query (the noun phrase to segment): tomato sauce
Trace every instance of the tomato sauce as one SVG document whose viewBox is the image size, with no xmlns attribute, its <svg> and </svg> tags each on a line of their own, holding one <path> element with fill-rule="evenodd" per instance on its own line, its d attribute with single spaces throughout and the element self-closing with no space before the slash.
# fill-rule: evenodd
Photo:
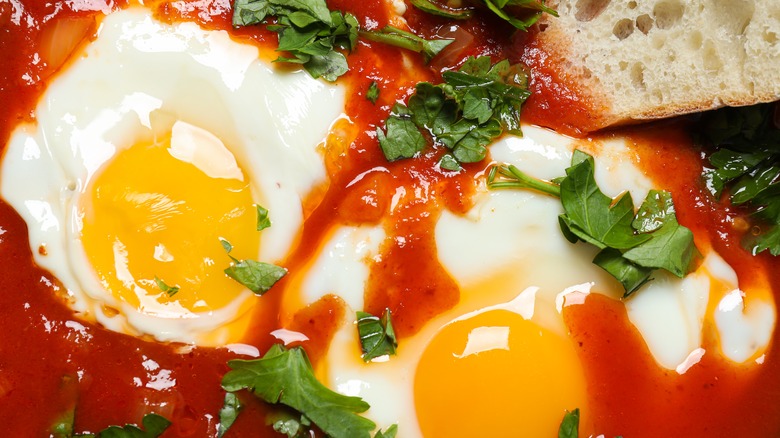
<svg viewBox="0 0 780 438">
<path fill-rule="evenodd" d="M 577 91 L 560 85 L 561 70 L 538 53 L 533 38 L 507 38 L 513 31 L 502 22 L 479 15 L 456 25 L 410 8 L 404 18 L 423 37 L 455 32 L 471 36 L 467 45 L 445 52 L 429 66 L 399 49 L 361 40 L 349 58 L 350 70 L 341 81 L 349 88 L 344 118 L 335 124 L 324 154 L 330 182 L 305 201 L 306 218 L 299 242 L 284 265 L 293 271 L 304 266 L 338 225 L 381 224 L 391 239 L 371 266 L 364 310 L 377 314 L 391 308 L 400 339 L 417 333 L 426 322 L 458 303 L 459 287 L 437 261 L 434 228 L 441 211 L 466 212 L 484 164 L 469 165 L 460 173 L 442 171 L 435 166 L 444 151 L 433 147 L 417 159 L 388 163 L 377 146 L 376 133 L 396 101 L 406 99 L 420 80 L 439 82 L 442 69 L 458 67 L 468 56 L 485 55 L 529 63 L 532 89 L 524 120 L 574 135 L 590 131 L 599 115 L 596 103 L 579 101 Z M 60 416 L 75 408 L 75 431 L 97 431 L 111 424 L 139 423 L 148 412 L 160 413 L 172 422 L 164 437 L 215 436 L 224 395 L 220 382 L 230 359 L 242 357 L 226 348 L 213 349 L 164 344 L 112 332 L 77 318 L 64 302 L 57 280 L 34 265 L 28 244 L 26 225 L 11 207 L 0 200 L 0 318 L 4 323 L 0 342 L 0 428 L 9 436 L 45 436 Z M 593 294 L 582 305 L 567 307 L 564 316 L 588 377 L 593 431 L 611 436 L 778 436 L 780 432 L 780 353 L 770 348 L 762 366 L 744 370 L 710 354 L 684 376 L 657 367 L 638 332 L 629 323 L 622 303 Z M 82 20 L 83 41 L 73 41 L 72 49 L 94 37 L 95 26 L 90 25 L 100 14 L 126 6 L 124 2 L 96 0 L 52 3 L 14 0 L 0 4 L 0 144 L 5 144 L 18 122 L 33 120 L 37 100 L 61 66 L 41 58 L 46 31 L 59 20 Z M 644 170 L 661 186 L 673 192 L 680 222 L 694 230 L 698 245 L 712 245 L 741 276 L 748 276 L 755 263 L 769 264 L 772 284 L 780 284 L 778 262 L 765 254 L 755 260 L 739 246 L 740 230 L 733 230 L 735 211 L 710 199 L 699 179 L 704 162 L 682 129 L 665 130 L 662 137 L 650 128 L 630 131 Z M 280 328 L 298 331 L 310 339 L 293 345 L 303 345 L 316 367 L 345 316 L 346 306 L 337 296 L 327 296 L 283 320 L 279 314 L 284 295 L 293 292 L 294 283 L 285 278 L 261 299 L 245 342 L 264 352 L 276 339 L 270 333 Z M 169 22 L 191 20 L 208 29 L 227 29 L 235 39 L 256 42 L 272 60 L 276 34 L 259 27 L 232 29 L 229 0 L 148 1 L 157 18 Z M 265 419 L 267 406 L 242 393 L 243 410 L 228 436 L 275 436 Z M 364 28 L 380 28 L 391 22 L 386 9 L 380 1 L 330 0 L 330 7 L 355 13 Z M 364 98 L 372 81 L 382 90 L 376 105 Z"/>
</svg>

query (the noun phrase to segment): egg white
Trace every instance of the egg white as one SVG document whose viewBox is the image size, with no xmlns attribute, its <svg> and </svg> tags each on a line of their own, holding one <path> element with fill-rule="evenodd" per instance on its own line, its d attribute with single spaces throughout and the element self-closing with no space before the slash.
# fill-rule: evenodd
<svg viewBox="0 0 780 438">
<path fill-rule="evenodd" d="M 343 113 L 344 88 L 315 80 L 304 72 L 281 72 L 258 58 L 258 48 L 233 41 L 225 31 L 205 31 L 193 23 L 165 24 L 155 21 L 148 10 L 138 7 L 110 14 L 101 23 L 98 36 L 48 88 L 36 109 L 36 124 L 21 125 L 12 136 L 3 160 L 0 193 L 28 223 L 30 244 L 36 263 L 54 274 L 67 289 L 73 309 L 115 331 L 151 335 L 161 341 L 220 344 L 229 336 L 221 327 L 236 316 L 244 301 L 253 295 L 248 291 L 224 308 L 210 312 L 195 312 L 174 304 L 145 313 L 117 300 L 102 288 L 87 260 L 79 239 L 80 225 L 79 199 L 98 170 L 123 149 L 163 132 L 179 129 L 181 136 L 218 139 L 228 150 L 207 152 L 200 158 L 202 170 L 211 162 L 237 162 L 250 178 L 254 200 L 268 209 L 274 225 L 261 233 L 259 260 L 275 262 L 283 258 L 296 240 L 303 218 L 301 199 L 326 177 L 322 156 L 317 150 L 332 122 Z M 199 151 L 181 149 L 172 144 L 172 150 L 195 164 Z M 105 311 L 105 305 L 119 310 L 119 315 Z M 37 250 L 45 245 L 45 256 Z"/>
</svg>

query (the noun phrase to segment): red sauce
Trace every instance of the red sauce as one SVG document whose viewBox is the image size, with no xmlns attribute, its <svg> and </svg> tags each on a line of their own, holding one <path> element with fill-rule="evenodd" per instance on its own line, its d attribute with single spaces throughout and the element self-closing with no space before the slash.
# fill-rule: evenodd
<svg viewBox="0 0 780 438">
<path fill-rule="evenodd" d="M 533 44 L 506 38 L 512 32 L 504 23 L 478 15 L 457 25 L 474 39 L 430 68 L 417 56 L 408 57 L 409 67 L 401 65 L 402 50 L 362 40 L 349 58 L 350 72 L 341 80 L 348 88 L 344 143 L 325 152 L 330 182 L 306 201 L 307 217 L 298 243 L 285 264 L 291 271 L 303 267 L 337 225 L 382 225 L 390 239 L 371 268 L 365 310 L 379 315 L 386 307 L 392 310 L 399 337 L 414 335 L 427 321 L 458 303 L 459 287 L 437 261 L 433 227 L 442 211 L 467 212 L 481 165 L 468 166 L 461 174 L 438 171 L 434 166 L 444 151 L 432 149 L 418 159 L 387 163 L 377 145 L 376 132 L 395 102 L 407 98 L 419 80 L 438 81 L 442 68 L 454 68 L 469 56 L 484 54 L 529 63 L 533 95 L 528 101 L 525 120 L 575 135 L 591 130 L 598 116 L 594 102 L 582 102 L 577 91 L 561 85 L 561 71 Z M 155 411 L 173 422 L 165 436 L 214 436 L 224 393 L 219 385 L 229 359 L 240 357 L 226 349 L 195 348 L 151 342 L 105 330 L 98 325 L 79 320 L 59 297 L 56 279 L 33 265 L 24 222 L 9 206 L 0 201 L 0 258 L 5 262 L 0 281 L 0 317 L 5 323 L 0 341 L 0 428 L 9 436 L 35 436 L 47 433 L 57 417 L 75 405 L 77 431 L 97 431 L 111 424 L 139 423 L 145 413 Z M 683 377 L 657 367 L 620 303 L 592 294 L 582 306 L 569 307 L 564 314 L 588 376 L 594 431 L 612 436 L 777 436 L 780 431 L 780 353 L 771 348 L 762 366 L 745 371 L 710 354 Z M 779 263 L 766 255 L 754 260 L 739 247 L 740 233 L 733 230 L 735 211 L 710 200 L 699 181 L 702 161 L 683 131 L 663 129 L 663 137 L 650 129 L 631 132 L 641 164 L 660 186 L 672 190 L 681 222 L 695 231 L 698 245 L 711 245 L 746 279 L 757 262 L 769 264 L 773 284 L 780 284 Z M 37 100 L 59 67 L 39 58 L 45 31 L 59 20 L 92 20 L 100 10 L 121 8 L 125 3 L 69 2 L 52 4 L 14 0 L 0 5 L 0 143 L 4 144 L 19 121 L 32 119 Z M 284 327 L 278 316 L 284 294 L 297 293 L 286 278 L 260 299 L 246 340 L 263 352 L 276 340 L 270 333 L 280 327 L 304 333 L 310 340 L 302 343 L 316 366 L 337 330 L 346 316 L 344 302 L 332 295 L 296 312 Z M 151 7 L 163 21 L 193 20 L 208 29 L 227 29 L 235 38 L 257 42 L 272 60 L 276 35 L 260 28 L 231 29 L 229 0 L 155 1 Z M 265 421 L 265 406 L 243 393 L 244 410 L 230 431 L 233 436 L 273 436 Z M 329 6 L 354 12 L 365 27 L 381 28 L 391 20 L 379 1 L 331 0 Z M 410 9 L 406 16 L 411 27 L 426 36 L 452 31 L 448 22 Z M 377 82 L 382 91 L 375 106 L 364 97 L 370 82 Z"/>
</svg>

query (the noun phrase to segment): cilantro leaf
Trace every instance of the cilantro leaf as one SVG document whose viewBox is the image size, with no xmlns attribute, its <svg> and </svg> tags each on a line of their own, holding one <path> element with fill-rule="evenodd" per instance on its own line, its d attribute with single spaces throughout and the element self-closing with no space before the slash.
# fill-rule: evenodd
<svg viewBox="0 0 780 438">
<path fill-rule="evenodd" d="M 569 231 L 577 237 L 602 249 L 609 247 L 619 249 L 631 248 L 649 239 L 649 235 L 635 235 L 632 226 L 634 215 L 633 200 L 628 192 L 621 196 L 615 201 L 601 192 L 596 183 L 594 175 L 594 162 L 592 157 L 580 151 L 575 151 L 572 161 L 580 161 L 566 170 L 567 176 L 560 184 L 561 199 L 565 212 L 561 219 Z"/>
<path fill-rule="evenodd" d="M 387 133 L 386 135 L 379 126 L 376 131 L 380 146 L 384 154 L 388 161 L 392 161 L 403 158 L 410 158 L 423 150 L 426 144 L 426 141 L 412 120 L 410 111 L 407 107 L 398 103 L 394 105 L 389 118 L 385 122 Z"/>
<path fill-rule="evenodd" d="M 543 1 L 531 0 L 481 0 L 493 13 L 519 30 L 526 30 L 538 21 L 543 11 L 557 17 L 557 12 L 553 9 L 546 6 Z M 521 19 L 509 13 L 507 6 L 518 8 L 523 8 L 532 11 L 539 11 L 531 14 L 527 19 Z"/>
<path fill-rule="evenodd" d="M 454 172 L 461 171 L 462 167 L 455 157 L 450 154 L 444 154 L 441 158 L 439 162 L 439 167 L 443 170 L 452 171 L 456 171 Z"/>
<path fill-rule="evenodd" d="M 623 257 L 642 267 L 664 269 L 679 277 L 685 276 L 690 270 L 690 266 L 697 252 L 693 242 L 693 234 L 691 230 L 679 224 L 676 218 L 673 201 L 670 192 L 651 190 L 640 208 L 636 218 L 633 222 L 633 226 L 642 236 L 652 232 L 652 238 L 633 248 L 623 253 Z"/>
<path fill-rule="evenodd" d="M 257 295 L 262 295 L 288 273 L 287 269 L 273 264 L 246 259 L 247 260 L 239 260 L 229 255 L 233 248 L 232 244 L 225 239 L 220 239 L 221 244 L 232 260 L 229 267 L 223 271 L 229 277 L 246 287 Z"/>
<path fill-rule="evenodd" d="M 725 193 L 732 203 L 740 206 L 754 225 L 755 234 L 747 235 L 742 244 L 755 254 L 766 251 L 773 255 L 780 255 L 780 170 L 780 127 L 773 123 L 776 107 L 773 103 L 748 107 L 726 108 L 704 114 L 698 126 L 700 141 L 710 148 L 709 161 L 712 167 L 705 172 L 704 179 L 713 196 L 718 197 Z"/>
<path fill-rule="evenodd" d="M 273 264 L 251 260 L 238 260 L 234 259 L 230 266 L 224 270 L 226 275 L 243 285 L 256 294 L 261 295 L 268 291 L 277 282 L 287 274 L 287 269 Z"/>
<path fill-rule="evenodd" d="M 399 112 L 396 108 L 386 122 L 388 135 L 379 135 L 380 144 L 388 160 L 411 157 L 425 147 L 425 138 L 419 135 L 418 129 L 427 131 L 435 143 L 451 150 L 451 154 L 459 163 L 478 162 L 485 158 L 488 146 L 505 131 L 520 134 L 520 107 L 529 94 L 525 87 L 527 79 L 524 70 L 505 61 L 491 65 L 490 57 L 469 58 L 457 72 L 448 71 L 443 74 L 444 83 L 436 85 L 425 82 L 417 84 L 415 92 L 408 100 L 408 107 L 403 107 L 403 130 L 395 135 L 390 134 L 391 125 L 399 126 Z M 388 152 L 386 144 L 394 144 L 394 148 Z"/>
<path fill-rule="evenodd" d="M 560 198 L 564 213 L 558 217 L 563 236 L 572 243 L 583 241 L 602 249 L 593 259 L 593 263 L 602 268 L 620 282 L 625 291 L 624 298 L 631 295 L 648 282 L 654 269 L 664 269 L 681 278 L 691 271 L 698 253 L 694 244 L 692 231 L 677 222 L 671 194 L 665 191 L 651 190 L 636 214 L 630 195 L 626 193 L 614 200 L 602 193 L 595 182 L 593 157 L 576 149 L 572 157 L 572 164 L 566 171 L 566 176 L 549 182 L 532 178 L 513 166 L 495 166 L 488 172 L 487 185 L 489 189 L 531 189 Z"/>
<path fill-rule="evenodd" d="M 372 81 L 366 93 L 366 99 L 368 100 L 373 104 L 375 104 L 379 97 L 380 91 L 380 90 L 376 81 Z"/>
<path fill-rule="evenodd" d="M 277 51 L 290 53 L 291 57 L 279 56 L 275 61 L 301 64 L 313 78 L 321 77 L 329 81 L 334 81 L 349 70 L 345 55 L 336 49 L 351 51 L 356 46 L 359 25 L 354 15 L 329 10 L 325 0 L 235 0 L 233 12 L 233 26 L 244 26 L 264 23 L 270 17 L 276 17 L 276 24 L 269 25 L 268 29 L 277 33 L 279 42 Z"/>
<path fill-rule="evenodd" d="M 269 214 L 268 210 L 263 207 L 259 205 L 256 205 L 257 213 L 257 223 L 256 227 L 257 231 L 261 231 L 271 226 L 271 222 L 268 216 Z"/>
<path fill-rule="evenodd" d="M 136 425 L 111 426 L 96 434 L 76 434 L 75 437 L 94 438 L 155 438 L 161 435 L 171 424 L 167 419 L 154 413 L 150 413 L 145 415 L 142 420 L 143 430 Z"/>
<path fill-rule="evenodd" d="M 169 286 L 162 280 L 155 275 L 154 280 L 159 289 L 168 294 L 169 298 L 173 296 L 181 289 L 177 286 Z"/>
<path fill-rule="evenodd" d="M 370 406 L 358 397 L 348 397 L 332 391 L 316 380 L 310 363 L 303 349 L 299 347 L 289 349 L 277 344 L 268 350 L 262 358 L 253 360 L 233 360 L 227 363 L 231 369 L 223 378 L 222 385 L 225 390 L 232 392 L 244 389 L 248 390 L 267 403 L 275 404 L 279 403 L 294 409 L 310 420 L 326 434 L 334 438 L 368 437 L 375 426 L 373 422 L 356 414 L 367 410 Z"/>
<path fill-rule="evenodd" d="M 275 431 L 290 438 L 307 438 L 312 436 L 311 421 L 307 419 L 305 415 L 302 415 L 291 409 L 282 407 L 269 413 L 266 419 L 268 425 L 270 423 Z"/>
<path fill-rule="evenodd" d="M 397 424 L 393 424 L 384 431 L 384 432 L 380 430 L 374 435 L 374 438 L 395 438 L 397 434 L 398 427 Z"/>
<path fill-rule="evenodd" d="M 366 39 L 398 47 L 417 52 L 423 54 L 424 58 L 428 62 L 446 47 L 454 41 L 453 39 L 437 39 L 427 40 L 407 31 L 389 25 L 377 31 L 361 31 L 358 33 Z"/>
<path fill-rule="evenodd" d="M 219 418 L 218 437 L 222 437 L 229 429 L 235 421 L 239 414 L 242 408 L 240 401 L 235 393 L 229 392 L 225 394 L 223 405 L 219 413 Z"/>
<path fill-rule="evenodd" d="M 571 411 L 566 411 L 566 412 L 559 428 L 558 434 L 558 438 L 578 438 L 579 416 L 579 410 L 578 408 Z"/>
<path fill-rule="evenodd" d="M 602 268 L 620 282 L 624 289 L 624 298 L 631 295 L 652 279 L 649 277 L 654 269 L 641 266 L 627 259 L 619 250 L 611 248 L 605 248 L 596 255 L 593 260 L 594 264 Z"/>
<path fill-rule="evenodd" d="M 386 308 L 382 318 L 361 311 L 357 312 L 357 327 L 363 353 L 361 357 L 366 363 L 376 358 L 388 355 L 396 355 L 397 341 L 391 321 L 392 313 Z"/>
<path fill-rule="evenodd" d="M 416 8 L 426 13 L 439 16 L 450 19 L 461 20 L 470 18 L 472 14 L 472 10 L 456 10 L 446 9 L 428 0 L 410 0 L 410 3 Z"/>
</svg>

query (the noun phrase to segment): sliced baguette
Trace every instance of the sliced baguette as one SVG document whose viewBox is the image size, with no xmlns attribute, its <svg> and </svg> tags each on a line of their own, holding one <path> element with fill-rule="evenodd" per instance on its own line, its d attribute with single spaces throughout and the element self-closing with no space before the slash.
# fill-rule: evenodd
<svg viewBox="0 0 780 438">
<path fill-rule="evenodd" d="M 595 113 L 590 115 L 587 126 L 578 127 L 578 131 L 590 131 L 617 124 L 672 116 L 726 106 L 741 106 L 780 99 L 780 0 L 559 0 L 555 5 L 560 17 L 545 16 L 541 21 L 535 44 L 538 50 L 525 56 L 530 66 L 553 65 L 559 79 L 579 94 L 579 98 Z"/>
</svg>

